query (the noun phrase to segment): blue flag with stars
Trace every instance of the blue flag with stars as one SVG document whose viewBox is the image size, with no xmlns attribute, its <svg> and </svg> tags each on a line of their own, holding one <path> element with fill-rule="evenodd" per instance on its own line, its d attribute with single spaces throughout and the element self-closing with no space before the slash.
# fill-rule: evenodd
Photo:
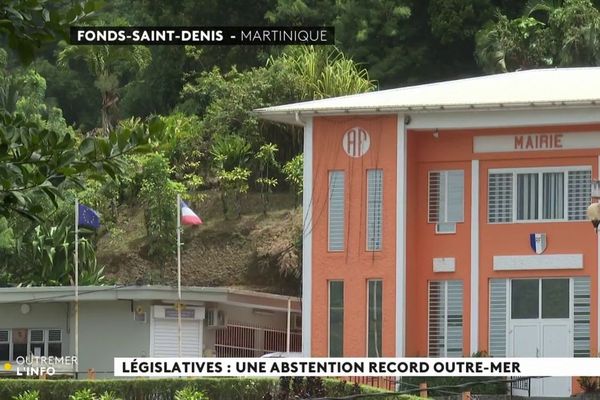
<svg viewBox="0 0 600 400">
<path fill-rule="evenodd" d="M 78 225 L 82 227 L 86 227 L 94 229 L 98 229 L 100 226 L 100 218 L 97 212 L 91 208 L 81 204 L 79 204 L 78 209 L 79 216 L 78 221 Z"/>
</svg>

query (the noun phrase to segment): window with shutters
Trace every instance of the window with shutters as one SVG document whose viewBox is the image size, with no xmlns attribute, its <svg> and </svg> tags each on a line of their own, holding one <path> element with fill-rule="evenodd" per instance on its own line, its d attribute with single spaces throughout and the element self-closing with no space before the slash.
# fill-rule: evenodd
<svg viewBox="0 0 600 400">
<path fill-rule="evenodd" d="M 464 170 L 446 170 L 444 171 L 430 171 L 428 179 L 429 181 L 428 223 L 436 223 L 436 233 L 452 233 L 456 232 L 456 223 L 464 222 Z"/>
<path fill-rule="evenodd" d="M 456 280 L 450 280 L 446 281 L 429 281 L 428 342 L 428 351 L 430 357 L 461 357 L 463 354 L 463 282 Z"/>
<path fill-rule="evenodd" d="M 498 223 L 548 221 L 569 221 L 586 220 L 585 213 L 591 197 L 591 167 L 561 167 L 559 168 L 527 168 L 507 170 L 490 170 L 488 178 L 488 223 Z"/>
<path fill-rule="evenodd" d="M 344 281 L 329 281 L 329 333 L 329 357 L 342 357 L 343 355 L 344 314 Z"/>
<path fill-rule="evenodd" d="M 368 334 L 368 357 L 382 357 L 382 280 L 368 280 L 367 294 L 368 300 L 368 324 L 367 328 Z"/>
<path fill-rule="evenodd" d="M 40 356 L 51 356 L 62 357 L 62 331 L 59 329 L 32 329 L 20 328 L 18 329 L 0 329 L 0 361 L 14 361 L 19 357 L 25 357 L 29 355 Z"/>
<path fill-rule="evenodd" d="M 380 169 L 367 170 L 367 225 L 366 229 L 367 235 L 367 251 L 379 251 L 382 247 L 382 224 L 383 178 L 383 171 Z"/>
<path fill-rule="evenodd" d="M 345 177 L 344 171 L 329 171 L 329 194 L 328 217 L 328 250 L 334 252 L 344 250 L 345 225 L 344 214 L 344 207 L 345 195 L 344 191 Z"/>
</svg>

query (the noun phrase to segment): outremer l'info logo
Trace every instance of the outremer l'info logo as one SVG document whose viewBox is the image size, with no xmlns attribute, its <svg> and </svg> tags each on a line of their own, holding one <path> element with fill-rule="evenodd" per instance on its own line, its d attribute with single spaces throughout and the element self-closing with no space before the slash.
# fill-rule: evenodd
<svg viewBox="0 0 600 400">
<path fill-rule="evenodd" d="M 16 357 L 14 364 L 9 362 L 4 363 L 3 368 L 4 372 L 11 372 L 18 376 L 37 377 L 45 375 L 48 376 L 52 376 L 58 373 L 72 372 L 78 366 L 77 357 L 73 356 L 65 356 L 61 357 L 49 356 L 48 357 L 31 355 L 26 357 L 20 356 Z"/>
<path fill-rule="evenodd" d="M 324 377 L 345 376 L 489 376 L 508 377 L 535 376 L 594 376 L 600 368 L 600 358 L 411 358 L 284 358 L 278 359 L 258 358 L 254 359 L 242 358 L 114 358 L 115 376 L 124 377 L 236 377 L 245 376 L 249 377 L 260 376 L 320 376 Z"/>
</svg>

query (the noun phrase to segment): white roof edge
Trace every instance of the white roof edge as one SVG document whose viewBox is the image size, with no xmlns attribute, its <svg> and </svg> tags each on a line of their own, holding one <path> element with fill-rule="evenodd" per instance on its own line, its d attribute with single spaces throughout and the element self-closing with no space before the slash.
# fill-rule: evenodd
<svg viewBox="0 0 600 400">
<path fill-rule="evenodd" d="M 336 108 L 312 110 L 273 110 L 266 108 L 253 110 L 261 118 L 273 122 L 300 126 L 304 125 L 296 119 L 296 114 L 300 117 L 331 116 L 356 115 L 387 115 L 401 113 L 413 113 L 417 114 L 434 112 L 441 113 L 446 113 L 470 111 L 491 111 L 504 112 L 519 111 L 528 109 L 545 110 L 549 110 L 563 108 L 567 107 L 572 108 L 577 108 L 593 106 L 600 106 L 600 100 L 583 100 L 579 101 L 515 103 L 465 105 L 448 105 L 396 107 L 360 108 L 346 108 L 344 109 Z"/>
<path fill-rule="evenodd" d="M 600 82 L 600 67 L 586 67 L 582 68 L 567 68 L 537 69 L 445 81 L 330 98 L 260 108 L 255 110 L 256 115 L 264 119 L 291 124 L 302 125 L 295 117 L 297 112 L 303 115 L 328 115 L 418 112 L 437 113 L 447 111 L 475 111 L 479 110 L 504 111 L 545 107 L 573 107 L 600 104 L 600 93 L 595 82 Z"/>
<path fill-rule="evenodd" d="M 79 286 L 80 301 L 141 300 L 170 300 L 177 299 L 177 288 L 163 285 L 149 285 L 145 286 Z M 74 300 L 74 286 L 38 286 L 34 287 L 8 287 L 0 288 L 0 304 L 24 302 L 65 302 Z M 286 301 L 291 298 L 294 303 L 301 300 L 297 297 L 226 287 L 187 287 L 182 287 L 182 293 L 185 300 L 202 301 L 204 296 L 206 301 L 215 300 L 214 296 L 222 296 L 225 302 L 228 294 L 240 294 L 252 297 L 281 301 Z"/>
</svg>

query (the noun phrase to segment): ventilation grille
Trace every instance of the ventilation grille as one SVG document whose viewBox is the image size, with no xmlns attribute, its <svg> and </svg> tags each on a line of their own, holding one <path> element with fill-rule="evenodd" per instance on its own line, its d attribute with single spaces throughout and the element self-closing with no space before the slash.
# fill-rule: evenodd
<svg viewBox="0 0 600 400">
<path fill-rule="evenodd" d="M 195 316 L 195 310 L 193 309 L 183 309 L 185 310 L 181 310 L 181 318 L 184 319 L 193 319 Z M 168 308 L 166 309 L 165 310 L 165 318 L 178 318 L 178 313 L 177 309 L 173 308 Z"/>
<path fill-rule="evenodd" d="M 489 173 L 488 198 L 488 222 L 493 223 L 512 222 L 513 218 L 512 212 L 513 206 L 513 173 Z"/>
<path fill-rule="evenodd" d="M 343 251 L 344 247 L 344 187 L 345 175 L 343 171 L 330 171 L 329 178 L 329 233 L 329 243 L 328 247 L 329 251 Z"/>
<path fill-rule="evenodd" d="M 574 323 L 573 345 L 574 357 L 590 357 L 590 277 L 578 277 L 573 279 L 573 285 L 574 289 L 573 293 L 574 315 Z"/>
<path fill-rule="evenodd" d="M 490 282 L 490 298 L 489 345 L 489 354 L 493 357 L 506 357 L 507 337 L 507 279 L 492 279 Z"/>
<path fill-rule="evenodd" d="M 0 330 L 0 343 L 4 343 L 9 342 L 9 331 L 7 330 Z"/>
<path fill-rule="evenodd" d="M 586 210 L 591 200 L 591 170 L 581 170 L 577 171 L 568 171 L 568 220 L 586 220 Z"/>
</svg>

